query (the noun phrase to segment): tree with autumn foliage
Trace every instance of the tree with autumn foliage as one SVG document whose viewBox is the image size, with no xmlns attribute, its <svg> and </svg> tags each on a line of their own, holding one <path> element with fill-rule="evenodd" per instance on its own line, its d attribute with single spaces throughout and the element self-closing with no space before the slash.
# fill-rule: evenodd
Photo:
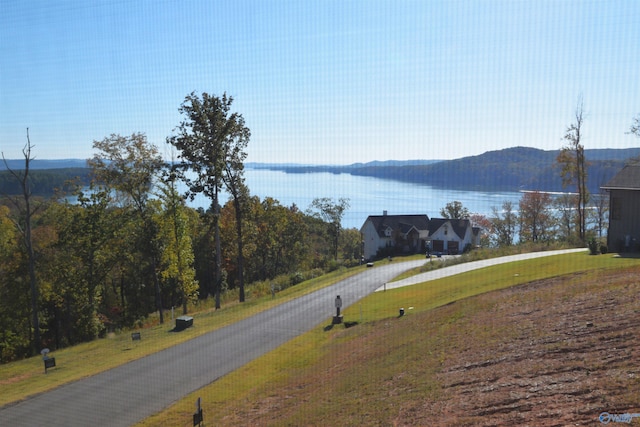
<svg viewBox="0 0 640 427">
<path fill-rule="evenodd" d="M 496 207 L 492 207 L 491 230 L 491 234 L 492 240 L 495 246 L 509 246 L 513 245 L 515 239 L 518 220 L 517 219 L 517 214 L 514 210 L 513 203 L 510 201 L 503 202 L 501 212 Z"/>
<path fill-rule="evenodd" d="M 553 236 L 554 220 L 550 210 L 551 202 L 552 204 L 551 196 L 545 192 L 534 191 L 524 193 L 519 203 L 519 210 L 520 242 L 530 242 L 549 241 Z"/>
<path fill-rule="evenodd" d="M 32 353 L 32 348 L 29 293 L 25 291 L 25 257 L 20 244 L 21 237 L 12 220 L 10 210 L 7 206 L 0 205 L 0 363 L 11 361 Z"/>
<path fill-rule="evenodd" d="M 161 250 L 160 261 L 161 259 L 160 275 L 161 279 L 168 284 L 169 297 L 172 304 L 176 302 L 182 305 L 182 313 L 187 315 L 188 303 L 197 300 L 198 294 L 198 284 L 194 267 L 194 256 L 191 235 L 191 221 L 184 199 L 178 192 L 173 181 L 159 185 L 158 195 L 161 203 L 154 216 L 154 220 L 158 223 L 158 237 Z"/>
</svg>

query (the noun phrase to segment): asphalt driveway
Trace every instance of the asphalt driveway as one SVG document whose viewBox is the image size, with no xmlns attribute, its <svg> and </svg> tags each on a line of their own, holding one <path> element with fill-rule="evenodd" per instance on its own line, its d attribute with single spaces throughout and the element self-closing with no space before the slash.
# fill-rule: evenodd
<svg viewBox="0 0 640 427">
<path fill-rule="evenodd" d="M 402 272 L 423 264 L 424 260 L 417 261 L 385 263 L 366 270 L 362 273 L 331 286 L 281 305 L 252 317 L 184 343 L 91 377 L 61 386 L 53 390 L 0 409 L 0 426 L 129 426 L 159 411 L 188 394 L 208 384 L 323 322 L 327 322 L 335 312 L 335 296 L 340 295 L 345 309 Z M 55 378 L 53 371 L 50 378 Z"/>
</svg>

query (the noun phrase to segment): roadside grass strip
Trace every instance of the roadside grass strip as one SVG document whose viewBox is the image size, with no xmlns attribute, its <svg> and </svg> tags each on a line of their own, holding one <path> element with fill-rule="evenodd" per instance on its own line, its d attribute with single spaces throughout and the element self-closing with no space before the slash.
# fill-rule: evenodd
<svg viewBox="0 0 640 427">
<path fill-rule="evenodd" d="M 201 397 L 205 421 L 209 425 L 237 425 L 259 419 L 261 424 L 290 425 L 320 425 L 334 422 L 344 415 L 345 425 L 378 423 L 393 404 L 402 407 L 404 400 L 422 396 L 436 399 L 442 391 L 433 376 L 448 356 L 445 343 L 447 335 L 468 316 L 468 311 L 484 309 L 473 305 L 470 297 L 539 280 L 579 274 L 603 275 L 610 271 L 640 266 L 640 259 L 619 257 L 614 254 L 592 256 L 583 252 L 525 260 L 492 266 L 412 286 L 374 293 L 344 310 L 345 321 L 359 322 L 357 327 L 327 329 L 330 320 L 184 398 L 165 410 L 141 422 L 139 426 L 189 425 L 196 400 Z M 382 332 L 416 314 L 429 314 L 434 308 L 445 309 L 443 318 L 434 319 L 435 332 L 427 334 L 412 327 L 394 329 L 392 334 Z M 474 338 L 486 339 L 488 345 L 503 333 L 508 334 L 508 330 L 496 331 L 486 323 L 474 332 Z M 357 344 L 367 335 L 374 335 L 374 346 L 366 351 Z M 417 354 L 429 354 L 427 360 L 420 358 L 420 367 L 414 364 Z M 404 319 L 399 319 L 398 308 L 405 308 Z M 297 401 L 299 393 L 305 396 L 303 400 Z M 362 414 L 371 414 L 364 418 L 358 418 Z"/>
<path fill-rule="evenodd" d="M 73 381 L 88 377 L 184 342 L 243 319 L 278 305 L 325 287 L 362 271 L 366 267 L 360 267 L 352 269 L 337 271 L 288 288 L 271 296 L 270 292 L 264 295 L 252 297 L 251 286 L 247 290 L 248 299 L 244 304 L 231 299 L 237 295 L 237 291 L 233 290 L 233 296 L 227 295 L 228 302 L 218 311 L 204 304 L 191 307 L 188 315 L 194 317 L 194 326 L 177 333 L 171 333 L 175 325 L 171 318 L 170 311 L 165 312 L 165 324 L 158 324 L 157 314 L 149 318 L 147 322 L 149 326 L 133 330 L 124 330 L 109 334 L 103 338 L 50 352 L 56 359 L 56 367 L 45 374 L 41 356 L 0 365 L 0 407 L 47 391 Z M 131 332 L 140 332 L 140 340 L 132 340 Z M 176 308 L 174 316 L 179 316 L 182 312 Z"/>
</svg>

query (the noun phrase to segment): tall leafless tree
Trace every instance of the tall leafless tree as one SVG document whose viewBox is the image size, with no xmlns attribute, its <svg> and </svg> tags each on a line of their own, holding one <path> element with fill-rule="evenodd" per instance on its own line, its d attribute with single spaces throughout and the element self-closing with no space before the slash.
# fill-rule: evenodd
<svg viewBox="0 0 640 427">
<path fill-rule="evenodd" d="M 562 148 L 557 158 L 557 161 L 561 168 L 561 175 L 564 188 L 575 184 L 577 196 L 576 202 L 577 222 L 577 229 L 579 239 L 584 242 L 586 231 L 586 211 L 589 200 L 589 194 L 587 186 L 587 170 L 588 164 L 585 157 L 584 151 L 584 147 L 582 143 L 583 137 L 583 128 L 585 117 L 584 106 L 582 98 L 580 95 L 575 111 L 575 121 L 569 125 L 563 139 L 569 143 Z"/>
<path fill-rule="evenodd" d="M 36 274 L 36 258 L 32 238 L 32 219 L 37 210 L 32 201 L 30 171 L 31 163 L 34 158 L 32 154 L 33 146 L 30 140 L 29 130 L 27 127 L 27 141 L 22 151 L 24 159 L 24 169 L 20 170 L 11 169 L 3 153 L 2 154 L 4 164 L 11 175 L 15 178 L 19 185 L 22 194 L 16 198 L 4 195 L 14 206 L 18 213 L 18 217 L 12 219 L 22 238 L 22 242 L 25 248 L 27 255 L 30 290 L 33 334 L 32 343 L 34 354 L 37 354 L 41 349 L 41 337 L 39 317 L 38 311 L 39 291 Z M 22 203 L 19 201 L 22 197 Z"/>
</svg>

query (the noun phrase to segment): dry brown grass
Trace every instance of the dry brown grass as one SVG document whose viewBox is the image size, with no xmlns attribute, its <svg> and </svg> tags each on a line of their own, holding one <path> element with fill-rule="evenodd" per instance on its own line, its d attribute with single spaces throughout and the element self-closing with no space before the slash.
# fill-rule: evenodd
<svg viewBox="0 0 640 427">
<path fill-rule="evenodd" d="M 639 267 L 611 272 L 596 271 L 543 280 L 462 300 L 433 310 L 374 322 L 349 329 L 332 331 L 331 341 L 316 364 L 297 368 L 279 385 L 256 389 L 243 400 L 217 408 L 216 425 L 397 425 L 408 426 L 441 425 L 498 426 L 509 425 L 553 426 L 597 424 L 600 412 L 621 413 L 640 412 L 640 339 Z"/>
</svg>

